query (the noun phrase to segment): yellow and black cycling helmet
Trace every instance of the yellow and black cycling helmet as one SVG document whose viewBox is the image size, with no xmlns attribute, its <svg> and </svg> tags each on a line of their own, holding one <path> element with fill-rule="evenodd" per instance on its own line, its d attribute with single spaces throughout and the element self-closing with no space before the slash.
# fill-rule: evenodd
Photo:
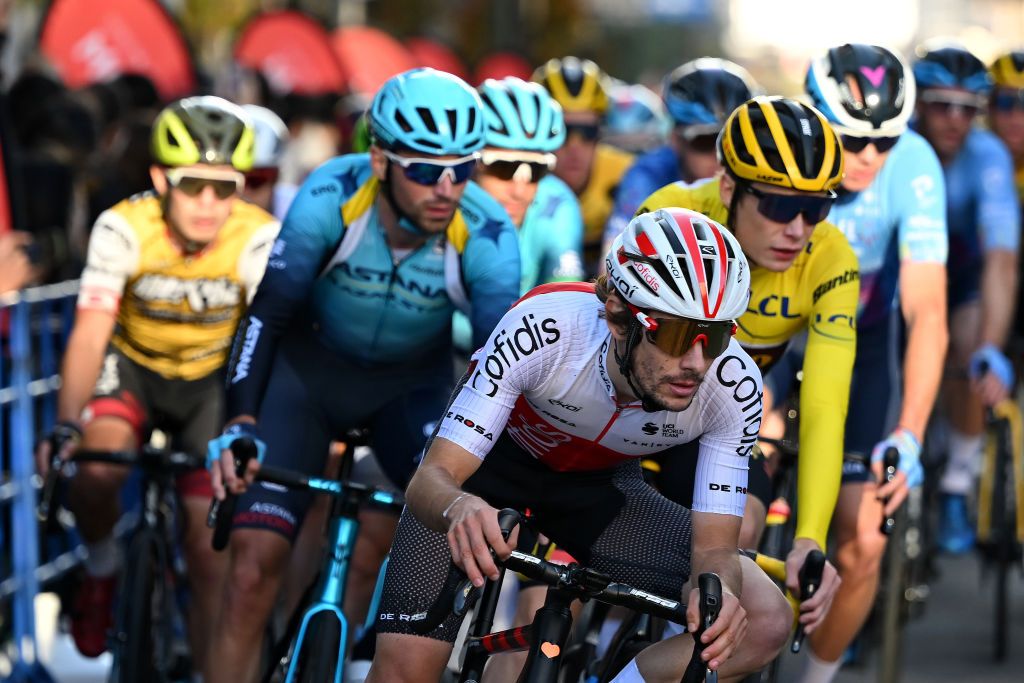
<svg viewBox="0 0 1024 683">
<path fill-rule="evenodd" d="M 761 96 L 749 100 L 735 109 L 727 119 L 718 138 L 717 148 L 720 162 L 729 174 L 740 181 L 757 182 L 808 192 L 833 191 L 843 179 L 843 155 L 841 141 L 824 116 L 812 107 L 788 98 Z"/>
<path fill-rule="evenodd" d="M 609 77 L 591 60 L 569 56 L 560 59 L 554 58 L 537 68 L 533 74 L 532 80 L 544 86 L 555 100 L 560 104 L 564 112 L 593 112 L 603 116 L 609 107 L 608 91 L 609 87 Z"/>
<path fill-rule="evenodd" d="M 989 72 L 992 78 L 994 86 L 998 88 L 1019 89 L 1024 89 L 1024 50 L 1015 50 L 1000 55 L 989 67 Z"/>
<path fill-rule="evenodd" d="M 186 166 L 196 164 L 229 165 L 242 172 L 250 170 L 254 164 L 255 130 L 248 116 L 242 108 L 222 98 L 213 96 L 197 96 L 179 100 L 169 105 L 160 112 L 152 128 L 151 148 L 156 163 L 171 167 Z"/>
</svg>

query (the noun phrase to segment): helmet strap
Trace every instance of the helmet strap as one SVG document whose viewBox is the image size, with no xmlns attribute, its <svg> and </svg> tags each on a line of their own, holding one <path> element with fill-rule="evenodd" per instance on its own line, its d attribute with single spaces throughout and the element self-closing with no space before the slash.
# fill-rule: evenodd
<svg viewBox="0 0 1024 683">
<path fill-rule="evenodd" d="M 642 409 L 646 412 L 660 412 L 660 408 L 656 406 L 646 393 L 639 389 L 633 380 L 632 365 L 634 351 L 641 338 L 643 327 L 634 316 L 630 321 L 625 340 L 623 353 L 619 354 L 619 347 L 617 341 L 613 345 L 614 356 L 620 373 L 626 380 L 633 393 L 641 402 Z"/>
<path fill-rule="evenodd" d="M 399 227 L 418 237 L 422 237 L 429 236 L 429 233 L 421 228 L 399 205 L 393 193 L 393 188 L 390 180 L 392 169 L 392 162 L 387 160 L 387 170 L 385 180 L 380 182 L 382 187 L 384 196 L 390 207 L 398 219 L 397 223 Z"/>
</svg>

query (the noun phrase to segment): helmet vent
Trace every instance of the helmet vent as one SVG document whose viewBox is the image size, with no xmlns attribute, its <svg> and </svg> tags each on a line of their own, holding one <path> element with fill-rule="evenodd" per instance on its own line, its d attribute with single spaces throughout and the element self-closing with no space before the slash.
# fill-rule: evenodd
<svg viewBox="0 0 1024 683">
<path fill-rule="evenodd" d="M 408 133 L 412 132 L 413 127 L 407 119 L 400 110 L 396 110 L 394 116 L 395 116 L 395 120 L 401 128 L 403 132 Z"/>
<path fill-rule="evenodd" d="M 438 127 L 431 111 L 425 107 L 417 107 L 416 110 L 420 117 L 424 125 L 430 133 L 437 134 L 438 132 Z M 449 118 L 451 115 L 451 110 L 449 110 Z"/>
</svg>

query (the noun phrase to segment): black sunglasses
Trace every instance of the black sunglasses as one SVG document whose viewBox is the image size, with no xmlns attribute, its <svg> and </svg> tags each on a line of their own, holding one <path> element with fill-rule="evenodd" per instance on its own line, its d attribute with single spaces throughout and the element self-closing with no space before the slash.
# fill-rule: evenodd
<svg viewBox="0 0 1024 683">
<path fill-rule="evenodd" d="M 600 126 L 597 124 L 566 123 L 566 139 L 576 135 L 580 137 L 587 142 L 593 142 L 597 140 L 600 134 Z"/>
<path fill-rule="evenodd" d="M 990 100 L 993 108 L 998 111 L 1005 113 L 1013 111 L 1017 109 L 1024 109 L 1024 90 L 1016 90 L 1014 91 L 1005 91 L 996 93 Z"/>
<path fill-rule="evenodd" d="M 788 195 L 764 192 L 744 183 L 741 188 L 758 199 L 758 211 L 765 217 L 772 221 L 780 223 L 790 223 L 802 214 L 804 218 L 808 223 L 816 225 L 826 218 L 836 198 L 835 192 L 830 190 L 828 196 L 807 195 L 807 194 Z"/>
<path fill-rule="evenodd" d="M 483 163 L 483 169 L 485 173 L 503 181 L 512 181 L 521 167 L 524 166 L 529 167 L 530 175 L 528 182 L 533 183 L 538 183 L 550 170 L 549 165 L 544 162 L 512 160 L 496 160 Z"/>
<path fill-rule="evenodd" d="M 854 154 L 861 152 L 869 145 L 873 144 L 879 154 L 883 154 L 891 150 L 898 142 L 900 136 L 886 137 L 865 137 L 846 135 L 841 135 L 843 149 Z"/>
</svg>

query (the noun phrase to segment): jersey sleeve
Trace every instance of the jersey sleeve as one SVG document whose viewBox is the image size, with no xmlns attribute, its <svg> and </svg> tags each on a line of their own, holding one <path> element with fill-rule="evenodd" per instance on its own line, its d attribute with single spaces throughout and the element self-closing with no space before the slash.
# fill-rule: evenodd
<svg viewBox="0 0 1024 683">
<path fill-rule="evenodd" d="M 1020 210 L 1014 184 L 1014 171 L 1012 159 L 1005 146 L 990 133 L 991 137 L 982 138 L 987 141 L 981 153 L 977 154 L 980 164 L 976 178 L 978 182 L 977 220 L 984 251 L 999 250 L 1017 251 L 1019 244 L 1020 222 Z"/>
<path fill-rule="evenodd" d="M 551 351 L 526 355 L 516 353 L 510 349 L 509 341 L 523 325 L 532 307 L 528 302 L 511 309 L 500 319 L 484 345 L 473 355 L 465 380 L 439 424 L 437 435 L 457 444 L 484 460 L 505 427 L 512 409 L 521 395 L 540 388 L 546 378 L 544 368 L 552 366 Z M 552 334 L 553 330 L 545 328 L 542 333 Z M 544 350 L 561 348 L 549 346 Z"/>
<path fill-rule="evenodd" d="M 547 242 L 544 258 L 544 269 L 541 274 L 539 284 L 581 280 L 584 275 L 582 256 L 582 249 L 584 230 L 582 214 L 579 204 L 569 188 L 560 182 L 559 192 L 549 195 L 547 206 L 542 208 L 543 212 L 539 218 L 545 222 L 544 232 Z"/>
<path fill-rule="evenodd" d="M 743 516 L 746 498 L 750 452 L 757 439 L 762 416 L 763 387 L 761 373 L 752 359 L 733 341 L 728 349 L 709 370 L 705 377 L 704 385 L 714 390 L 702 406 L 705 427 L 701 437 L 693 496 L 693 511 Z"/>
<path fill-rule="evenodd" d="M 287 327 L 295 311 L 301 308 L 323 266 L 340 240 L 343 230 L 340 208 L 343 198 L 343 186 L 346 176 L 355 172 L 349 157 L 342 157 L 327 162 L 312 173 L 303 184 L 289 210 L 269 253 L 266 268 L 249 308 L 236 333 L 228 374 L 227 408 L 226 417 L 230 419 L 243 414 L 256 415 L 269 377 L 277 341 Z"/>
<path fill-rule="evenodd" d="M 900 261 L 946 264 L 948 250 L 945 180 L 939 160 L 930 145 L 919 137 L 908 137 L 908 149 L 898 158 L 889 160 L 898 164 L 893 181 L 889 183 L 898 219 L 898 240 Z"/>
<path fill-rule="evenodd" d="M 241 279 L 245 287 L 247 302 L 251 304 L 265 271 L 268 258 L 275 239 L 279 232 L 281 226 L 279 222 L 273 221 L 262 226 L 256 230 L 244 248 L 239 257 L 238 268 Z"/>
<path fill-rule="evenodd" d="M 856 257 L 846 240 L 835 228 L 822 240 L 812 239 L 808 246 L 815 258 L 807 265 L 809 278 L 804 290 L 811 299 L 808 335 L 800 397 L 800 457 L 798 467 L 798 515 L 796 536 L 814 539 L 824 549 L 828 529 L 839 491 L 843 457 L 844 433 L 856 347 L 855 323 L 859 296 L 859 272 Z"/>
<path fill-rule="evenodd" d="M 472 326 L 474 347 L 478 348 L 484 344 L 500 319 L 519 297 L 520 277 L 520 262 L 519 249 L 514 227 L 495 201 L 495 211 L 490 211 L 478 204 L 472 208 L 480 212 L 480 223 L 471 229 L 462 254 L 462 271 L 470 304 L 470 321 Z"/>
<path fill-rule="evenodd" d="M 98 310 L 116 314 L 128 279 L 138 270 L 140 255 L 140 245 L 138 237 L 127 220 L 116 211 L 108 209 L 99 215 L 90 234 L 85 267 L 82 274 L 77 305 L 80 309 Z"/>
</svg>

